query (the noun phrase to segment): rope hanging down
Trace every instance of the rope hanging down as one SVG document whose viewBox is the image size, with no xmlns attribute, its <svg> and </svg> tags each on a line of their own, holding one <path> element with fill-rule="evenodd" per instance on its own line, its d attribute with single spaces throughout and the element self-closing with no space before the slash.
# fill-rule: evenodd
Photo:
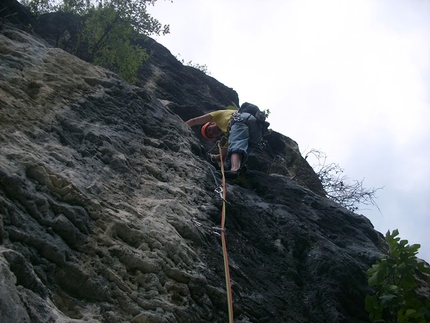
<svg viewBox="0 0 430 323">
<path fill-rule="evenodd" d="M 229 323 L 234 323 L 233 311 L 233 307 L 231 285 L 228 258 L 226 243 L 225 232 L 226 196 L 226 187 L 224 171 L 224 165 L 222 159 L 222 154 L 221 145 L 218 140 L 218 145 L 221 162 L 222 184 L 221 189 L 223 203 L 222 201 L 221 231 L 221 236 L 223 253 L 224 263 L 225 276 L 227 295 L 228 309 L 229 319 Z"/>
</svg>

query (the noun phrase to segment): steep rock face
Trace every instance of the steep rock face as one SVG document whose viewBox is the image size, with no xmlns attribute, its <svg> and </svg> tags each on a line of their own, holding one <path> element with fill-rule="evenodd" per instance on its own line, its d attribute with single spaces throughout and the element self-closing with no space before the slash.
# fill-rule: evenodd
<svg viewBox="0 0 430 323">
<path fill-rule="evenodd" d="M 176 85 L 169 93 L 169 83 L 159 83 L 149 71 L 147 78 L 141 77 L 140 86 L 131 86 L 109 71 L 93 66 L 22 31 L 3 25 L 0 31 L 0 272 L 0 321 L 5 322 L 227 322 L 227 309 L 222 254 L 219 236 L 221 198 L 213 191 L 219 184 L 219 174 L 205 159 L 206 145 L 183 121 L 188 107 L 194 114 L 237 101 L 235 93 L 200 72 L 167 63 L 172 58 L 160 47 L 165 59 L 154 52 L 154 61 L 144 68 L 175 77 L 190 74 L 188 80 L 196 85 L 180 82 L 186 90 L 200 87 L 213 90 L 189 92 Z M 352 213 L 325 198 L 315 185 L 311 191 L 308 179 L 315 177 L 291 139 L 276 134 L 268 137 L 267 147 L 259 147 L 250 162 L 250 170 L 246 177 L 227 184 L 227 213 L 226 228 L 236 322 L 367 322 L 367 314 L 364 310 L 364 295 L 369 292 L 364 272 L 380 254 L 380 235 L 366 218 Z M 204 107 L 196 107 L 201 98 L 205 103 Z"/>
<path fill-rule="evenodd" d="M 157 98 L 172 111 L 177 114 L 184 120 L 218 109 L 223 109 L 228 105 L 239 106 L 239 101 L 237 93 L 213 78 L 194 68 L 182 64 L 164 47 L 149 38 L 138 41 L 139 45 L 143 47 L 151 57 L 139 69 L 137 86 L 141 87 L 148 94 Z M 273 131 L 271 135 L 265 138 L 264 144 L 257 147 L 251 152 L 249 164 L 252 168 L 261 170 L 268 173 L 275 173 L 288 176 L 320 195 L 325 196 L 325 193 L 316 175 L 301 155 L 297 143 L 290 139 Z M 36 18 L 13 0 L 9 0 L 4 4 L 0 4 L 0 16 L 3 14 L 13 22 L 19 24 L 22 29 L 29 26 L 47 42 L 54 47 L 60 47 L 66 51 L 79 46 L 77 33 L 82 27 L 82 19 L 69 13 L 54 13 L 46 14 Z M 201 139 L 201 144 L 206 151 L 214 149 L 214 143 L 206 141 Z M 200 129 L 194 126 L 194 130 L 197 135 Z"/>
<path fill-rule="evenodd" d="M 149 60 L 140 68 L 138 85 L 145 89 L 152 95 L 158 98 L 167 106 L 184 120 L 218 109 L 225 109 L 227 105 L 240 106 L 237 93 L 232 89 L 226 87 L 211 77 L 206 75 L 201 71 L 191 67 L 182 65 L 166 48 L 149 38 L 148 40 L 140 43 L 150 56 Z M 302 158 L 297 143 L 289 138 L 274 131 L 270 135 L 265 137 L 263 143 L 251 150 L 248 165 L 252 168 L 268 173 L 274 173 L 288 176 L 318 194 L 324 196 L 326 195 L 318 178 L 306 161 Z M 216 149 L 214 142 L 209 142 L 199 137 L 200 128 L 196 126 L 194 130 L 206 151 Z M 260 107 L 264 109 L 269 107 Z"/>
</svg>

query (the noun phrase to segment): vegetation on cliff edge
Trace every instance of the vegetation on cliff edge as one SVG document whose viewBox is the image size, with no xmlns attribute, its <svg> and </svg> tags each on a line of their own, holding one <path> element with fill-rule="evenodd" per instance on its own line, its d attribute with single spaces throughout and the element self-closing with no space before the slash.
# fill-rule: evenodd
<svg viewBox="0 0 430 323">
<path fill-rule="evenodd" d="M 423 323 L 430 322 L 430 299 L 422 300 L 417 297 L 416 288 L 417 287 L 416 276 L 430 274 L 430 268 L 426 266 L 423 261 L 418 261 L 416 255 L 420 246 L 419 244 L 408 245 L 408 240 L 400 240 L 398 229 L 391 232 L 387 232 L 385 238 L 388 244 L 388 253 L 373 265 L 367 272 L 369 286 L 375 287 L 375 294 L 366 296 L 366 310 L 370 313 L 369 317 L 372 322 L 403 323 Z"/>
<path fill-rule="evenodd" d="M 169 33 L 169 25 L 163 25 L 147 12 L 148 5 L 154 5 L 156 0 L 78 0 L 65 0 L 61 1 L 51 0 L 22 0 L 21 3 L 29 8 L 37 16 L 46 13 L 61 11 L 68 12 L 78 15 L 82 18 L 82 23 L 78 28 L 78 41 L 71 53 L 89 62 L 102 66 L 115 72 L 129 82 L 135 83 L 137 71 L 142 62 L 149 57 L 143 48 L 137 44 L 138 40 L 154 34 L 158 35 Z"/>
</svg>

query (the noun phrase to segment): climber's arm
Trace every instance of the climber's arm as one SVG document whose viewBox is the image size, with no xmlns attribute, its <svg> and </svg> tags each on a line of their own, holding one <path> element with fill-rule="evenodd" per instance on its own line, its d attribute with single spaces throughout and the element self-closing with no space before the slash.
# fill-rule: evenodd
<svg viewBox="0 0 430 323">
<path fill-rule="evenodd" d="M 187 121 L 186 122 L 187 125 L 191 127 L 192 126 L 197 125 L 204 124 L 211 121 L 212 120 L 212 116 L 210 114 L 206 114 L 204 115 L 190 119 Z"/>
</svg>

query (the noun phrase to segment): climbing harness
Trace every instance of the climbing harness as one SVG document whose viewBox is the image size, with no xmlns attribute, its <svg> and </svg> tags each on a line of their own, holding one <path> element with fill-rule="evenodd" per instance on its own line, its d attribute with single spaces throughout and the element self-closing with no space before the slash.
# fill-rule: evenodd
<svg viewBox="0 0 430 323">
<path fill-rule="evenodd" d="M 229 323 L 234 323 L 233 310 L 232 295 L 230 275 L 228 261 L 228 257 L 226 244 L 225 231 L 225 225 L 226 203 L 226 185 L 224 171 L 224 163 L 221 162 L 222 184 L 221 189 L 218 193 L 222 196 L 222 202 L 223 200 L 222 207 L 221 226 L 220 228 L 223 253 L 224 265 L 225 276 L 227 296 L 228 307 Z M 221 145 L 218 140 L 218 145 L 220 156 L 221 154 Z"/>
</svg>

